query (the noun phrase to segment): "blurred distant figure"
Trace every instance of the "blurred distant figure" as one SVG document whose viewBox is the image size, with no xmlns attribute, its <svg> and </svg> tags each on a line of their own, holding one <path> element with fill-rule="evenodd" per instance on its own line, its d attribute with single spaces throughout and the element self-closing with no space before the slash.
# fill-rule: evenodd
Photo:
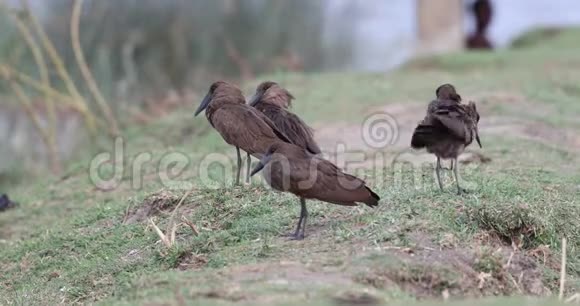
<svg viewBox="0 0 580 306">
<path fill-rule="evenodd" d="M 488 39 L 486 35 L 487 30 L 490 23 L 492 19 L 493 14 L 493 10 L 492 5 L 490 0 L 476 0 L 471 7 L 471 10 L 475 18 L 476 24 L 476 28 L 475 32 L 468 37 L 466 42 L 467 48 L 472 49 L 492 49 L 493 47 L 491 43 Z"/>
<path fill-rule="evenodd" d="M 12 208 L 16 206 L 17 205 L 16 203 L 11 201 L 6 194 L 2 194 L 1 196 L 0 194 L 0 212 L 1 212 L 10 208 Z"/>
</svg>

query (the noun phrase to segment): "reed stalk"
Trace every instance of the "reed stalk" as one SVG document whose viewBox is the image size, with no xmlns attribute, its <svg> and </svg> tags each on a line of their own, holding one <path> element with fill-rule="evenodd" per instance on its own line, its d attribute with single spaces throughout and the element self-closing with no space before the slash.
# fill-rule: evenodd
<svg viewBox="0 0 580 306">
<path fill-rule="evenodd" d="M 21 0 L 21 3 L 25 11 L 28 18 L 48 55 L 58 74 L 62 81 L 63 81 L 68 92 L 74 99 L 78 109 L 89 109 L 85 100 L 80 93 L 73 81 L 65 66 L 63 61 L 46 32 L 34 14 L 32 14 L 29 7 L 28 0 Z M 87 111 L 82 114 L 85 119 L 85 123 L 89 132 L 92 136 L 96 136 L 97 132 L 96 117 L 89 111 Z"/>
<path fill-rule="evenodd" d="M 78 65 L 82 75 L 92 95 L 103 114 L 110 128 L 109 133 L 114 137 L 119 135 L 118 123 L 109 105 L 106 101 L 95 80 L 87 63 L 83 53 L 80 41 L 80 32 L 79 34 L 81 12 L 82 8 L 83 0 L 75 0 L 73 7 L 70 25 L 70 31 L 71 35 L 72 47 Z"/>
<path fill-rule="evenodd" d="M 28 25 L 16 14 L 9 14 L 17 28 L 20 35 L 30 50 L 38 70 L 41 81 L 44 87 L 51 88 L 47 64 L 42 51 Z M 45 100 L 48 117 L 48 125 L 49 133 L 54 140 L 56 137 L 56 121 L 57 123 L 56 108 L 54 102 L 50 96 L 45 96 L 44 102 Z M 0 0 L 0 5 L 1 9 L 6 11 L 6 5 L 4 0 Z"/>
</svg>

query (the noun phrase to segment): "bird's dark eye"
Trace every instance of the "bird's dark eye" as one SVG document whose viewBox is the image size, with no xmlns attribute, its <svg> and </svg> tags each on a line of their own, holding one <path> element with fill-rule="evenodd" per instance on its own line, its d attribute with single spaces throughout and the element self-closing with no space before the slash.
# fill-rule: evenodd
<svg viewBox="0 0 580 306">
<path fill-rule="evenodd" d="M 221 81 L 217 81 L 212 84 L 210 88 L 210 92 L 212 93 L 221 85 L 225 83 Z"/>
</svg>

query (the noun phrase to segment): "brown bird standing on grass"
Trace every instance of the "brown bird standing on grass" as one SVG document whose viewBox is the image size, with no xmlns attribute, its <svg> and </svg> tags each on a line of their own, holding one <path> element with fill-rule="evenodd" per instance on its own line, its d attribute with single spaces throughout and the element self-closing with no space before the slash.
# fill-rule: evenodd
<svg viewBox="0 0 580 306">
<path fill-rule="evenodd" d="M 293 97 L 287 90 L 281 87 L 275 82 L 268 81 L 262 83 L 258 86 L 255 94 L 250 100 L 250 105 L 254 107 L 261 112 L 273 122 L 279 130 L 285 134 L 293 143 L 313 154 L 320 154 L 321 150 L 313 138 L 313 133 L 311 128 L 296 115 L 286 109 L 291 105 Z"/>
<path fill-rule="evenodd" d="M 364 184 L 363 180 L 343 172 L 336 166 L 330 162 L 319 157 L 310 154 L 303 149 L 295 145 L 281 142 L 277 142 L 271 145 L 252 172 L 251 176 L 264 169 L 263 175 L 267 182 L 276 190 L 293 193 L 300 198 L 301 210 L 296 230 L 292 237 L 298 240 L 305 238 L 305 229 L 308 212 L 306 206 L 306 199 L 315 199 L 325 202 L 347 206 L 356 206 L 361 202 L 372 208 L 378 205 L 380 197 Z"/>
<path fill-rule="evenodd" d="M 436 89 L 436 99 L 430 102 L 427 109 L 427 114 L 434 113 L 437 109 L 440 104 L 448 103 L 445 101 L 454 101 L 457 103 L 461 103 L 462 100 L 460 95 L 456 91 L 455 87 L 450 84 L 443 84 Z"/>
<path fill-rule="evenodd" d="M 240 149 L 248 153 L 248 170 L 245 182 L 249 181 L 250 155 L 260 158 L 268 149 L 271 144 L 275 142 L 291 142 L 286 135 L 278 130 L 272 121 L 263 114 L 255 109 L 245 104 L 245 99 L 240 89 L 233 85 L 223 81 L 219 81 L 212 84 L 208 92 L 195 113 L 195 117 L 204 110 L 206 110 L 206 116 L 211 125 L 217 130 L 225 141 L 229 144 L 236 147 L 238 168 L 237 169 L 236 184 L 238 186 L 242 164 Z"/>
<path fill-rule="evenodd" d="M 436 99 L 430 102 L 427 109 L 427 115 L 434 113 L 440 105 L 447 103 L 452 103 L 453 101 L 459 104 L 462 100 L 460 95 L 456 91 L 455 87 L 451 84 L 447 83 L 440 86 L 436 89 Z M 453 170 L 454 164 L 454 160 L 450 160 L 450 166 L 449 170 Z"/>
<path fill-rule="evenodd" d="M 458 167 L 457 158 L 465 149 L 475 139 L 480 147 L 482 148 L 478 133 L 478 124 L 480 117 L 478 113 L 474 102 L 469 102 L 469 104 L 460 104 L 453 100 L 439 100 L 421 123 L 416 128 L 413 134 L 411 142 L 411 146 L 416 149 L 426 148 L 429 153 L 437 155 L 436 173 L 440 189 L 443 190 L 443 187 L 440 176 L 441 164 L 441 159 L 452 159 L 455 165 L 453 169 L 459 195 L 462 191 L 459 185 L 458 174 Z"/>
</svg>

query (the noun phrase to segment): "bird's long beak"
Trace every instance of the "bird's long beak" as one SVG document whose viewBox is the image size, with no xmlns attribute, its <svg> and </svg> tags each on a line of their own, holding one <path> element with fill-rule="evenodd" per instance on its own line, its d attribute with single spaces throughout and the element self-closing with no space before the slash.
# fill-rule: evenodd
<svg viewBox="0 0 580 306">
<path fill-rule="evenodd" d="M 194 115 L 195 116 L 196 116 L 205 109 L 206 109 L 209 104 L 211 100 L 211 96 L 210 92 L 208 92 L 202 101 L 200 105 L 196 111 Z"/>
<path fill-rule="evenodd" d="M 478 129 L 476 129 L 475 132 L 476 140 L 480 148 L 482 148 L 482 146 L 478 132 Z"/>
<path fill-rule="evenodd" d="M 250 175 L 251 176 L 253 176 L 264 168 L 270 161 L 272 157 L 271 153 L 267 155 L 264 155 L 256 166 L 252 171 Z"/>
<path fill-rule="evenodd" d="M 261 100 L 263 93 L 264 92 L 258 92 L 258 91 L 250 98 L 249 103 L 249 105 L 253 107 Z"/>
</svg>

